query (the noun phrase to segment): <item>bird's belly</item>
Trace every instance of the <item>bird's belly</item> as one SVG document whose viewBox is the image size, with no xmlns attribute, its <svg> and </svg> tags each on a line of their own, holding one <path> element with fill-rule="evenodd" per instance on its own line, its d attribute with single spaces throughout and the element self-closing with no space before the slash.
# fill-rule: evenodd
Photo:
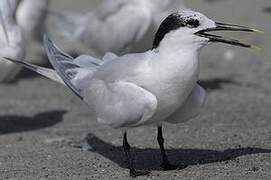
<svg viewBox="0 0 271 180">
<path fill-rule="evenodd" d="M 171 89 L 166 89 L 162 91 L 159 94 L 157 111 L 156 112 L 151 120 L 152 121 L 160 121 L 165 119 L 168 117 L 178 109 L 185 101 L 191 92 L 191 90 L 195 87 L 196 81 L 191 82 L 182 84 L 181 86 L 175 87 Z"/>
</svg>

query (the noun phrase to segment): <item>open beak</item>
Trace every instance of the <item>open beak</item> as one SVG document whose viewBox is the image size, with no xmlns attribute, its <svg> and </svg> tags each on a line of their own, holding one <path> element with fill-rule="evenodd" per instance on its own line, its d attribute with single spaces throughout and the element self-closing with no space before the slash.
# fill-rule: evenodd
<svg viewBox="0 0 271 180">
<path fill-rule="evenodd" d="M 237 31 L 250 32 L 263 33 L 262 31 L 244 26 L 229 24 L 224 23 L 216 22 L 216 27 L 214 28 L 208 28 L 197 32 L 196 35 L 207 38 L 211 41 L 209 42 L 219 42 L 237 46 L 239 46 L 253 49 L 260 50 L 260 48 L 254 45 L 247 44 L 243 43 L 238 40 L 226 38 L 221 36 L 210 34 L 207 32 L 222 31 Z"/>
</svg>

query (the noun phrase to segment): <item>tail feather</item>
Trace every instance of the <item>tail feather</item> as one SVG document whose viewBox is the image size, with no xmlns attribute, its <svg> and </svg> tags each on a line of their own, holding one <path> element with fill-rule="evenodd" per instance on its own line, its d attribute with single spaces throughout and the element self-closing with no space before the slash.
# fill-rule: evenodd
<svg viewBox="0 0 271 180">
<path fill-rule="evenodd" d="M 60 83 L 65 85 L 65 84 L 55 71 L 53 69 L 47 68 L 42 67 L 25 62 L 17 60 L 12 59 L 10 58 L 4 57 L 3 59 L 7 60 L 22 66 L 41 75 L 45 77 L 47 77 L 47 78 Z"/>
</svg>

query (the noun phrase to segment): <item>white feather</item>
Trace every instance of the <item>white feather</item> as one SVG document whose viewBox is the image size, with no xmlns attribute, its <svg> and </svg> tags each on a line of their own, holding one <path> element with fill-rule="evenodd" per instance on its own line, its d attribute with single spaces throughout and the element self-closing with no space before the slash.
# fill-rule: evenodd
<svg viewBox="0 0 271 180">
<path fill-rule="evenodd" d="M 11 6 L 9 0 L 1 0 L 0 3 L 1 29 L 0 27 L 0 57 L 6 57 L 16 59 L 24 59 L 25 53 L 25 47 L 24 45 L 25 41 L 21 28 L 16 24 L 14 19 L 13 18 L 13 14 Z M 8 61 L 1 61 L 0 64 L 0 82 L 13 80 L 20 70 L 20 67 Z"/>
<path fill-rule="evenodd" d="M 27 40 L 41 40 L 43 35 L 45 32 L 45 26 L 48 10 L 49 4 L 49 0 L 20 0 L 18 2 L 15 14 L 18 25 L 23 29 L 24 33 L 25 36 Z"/>
<path fill-rule="evenodd" d="M 151 48 L 152 45 L 153 35 L 158 28 L 161 22 L 168 14 L 184 8 L 183 1 L 181 0 L 106 0 L 102 0 L 99 6 L 93 11 L 86 14 L 72 14 L 56 15 L 56 25 L 59 29 L 58 31 L 64 35 L 68 40 L 81 42 L 89 48 L 95 53 L 94 56 L 101 57 L 107 52 L 112 52 L 121 55 L 130 52 L 141 52 Z"/>
</svg>

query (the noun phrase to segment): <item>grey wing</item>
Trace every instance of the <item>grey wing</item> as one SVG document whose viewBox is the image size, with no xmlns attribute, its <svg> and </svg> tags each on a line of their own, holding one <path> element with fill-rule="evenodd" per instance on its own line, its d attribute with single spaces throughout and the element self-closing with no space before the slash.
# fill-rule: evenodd
<svg viewBox="0 0 271 180">
<path fill-rule="evenodd" d="M 73 62 L 75 64 L 83 68 L 96 68 L 98 66 L 102 65 L 104 62 L 97 58 L 91 57 L 93 56 L 85 55 L 80 55 L 80 56 L 74 59 Z"/>
<path fill-rule="evenodd" d="M 197 84 L 195 88 L 192 91 L 190 95 L 183 105 L 172 115 L 167 119 L 167 122 L 172 123 L 182 123 L 187 121 L 191 119 L 196 117 L 200 112 L 205 102 L 206 98 L 206 93 L 204 89 L 199 85 Z"/>
<path fill-rule="evenodd" d="M 44 35 L 44 45 L 50 62 L 56 71 L 57 73 L 68 87 L 81 99 L 83 99 L 83 98 L 80 91 L 71 83 L 71 80 L 74 78 L 75 74 L 66 72 L 67 69 L 74 69 L 79 68 L 81 67 L 72 63 L 73 59 L 72 57 L 68 56 L 60 51 L 47 36 L 48 35 Z"/>
<path fill-rule="evenodd" d="M 93 106 L 98 118 L 98 122 L 104 124 L 108 125 L 114 128 L 127 127 L 132 127 L 144 124 L 152 117 L 156 110 L 157 106 L 157 100 L 155 96 L 150 92 L 143 88 L 135 84 L 123 81 L 120 81 L 112 83 L 107 83 L 101 80 L 92 80 L 92 87 L 85 92 L 86 96 L 85 95 L 84 101 L 92 107 Z"/>
<path fill-rule="evenodd" d="M 44 45 L 50 62 L 54 68 L 56 72 L 67 86 L 81 99 L 83 99 L 83 97 L 81 93 L 82 89 L 84 86 L 82 79 L 89 77 L 89 79 L 101 63 L 101 61 L 93 57 L 84 55 L 79 57 L 75 59 L 68 55 L 64 53 L 58 48 L 54 45 L 54 43 L 46 36 L 48 35 L 44 35 Z"/>
</svg>

